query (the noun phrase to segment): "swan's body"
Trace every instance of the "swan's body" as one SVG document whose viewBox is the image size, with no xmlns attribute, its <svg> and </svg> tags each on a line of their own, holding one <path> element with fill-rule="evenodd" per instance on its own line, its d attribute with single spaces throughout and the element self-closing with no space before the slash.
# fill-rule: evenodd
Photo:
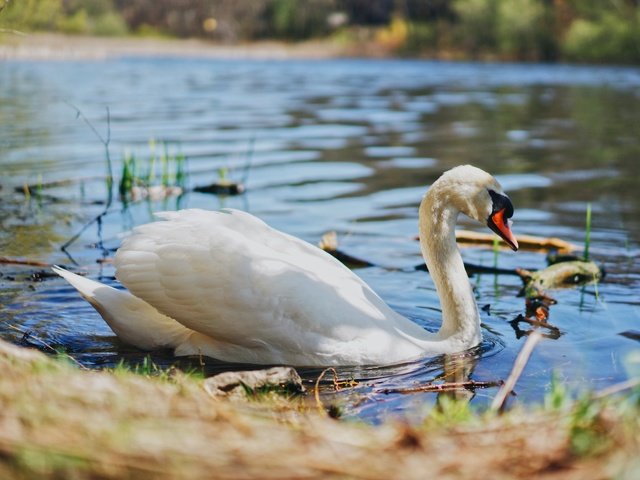
<svg viewBox="0 0 640 480">
<path fill-rule="evenodd" d="M 479 314 L 455 241 L 454 225 L 460 211 L 478 219 L 494 219 L 496 194 L 510 203 L 493 177 L 475 167 L 463 166 L 445 173 L 431 188 L 421 203 L 419 214 L 422 251 L 442 301 L 443 323 L 438 333 L 430 333 L 392 310 L 357 276 L 326 252 L 301 240 L 276 230 L 248 213 L 234 210 L 219 211 L 187 210 L 157 214 L 166 221 L 139 226 L 125 241 L 115 256 L 116 276 L 129 292 L 115 289 L 56 267 L 56 272 L 65 278 L 91 303 L 123 341 L 143 349 L 174 348 L 177 355 L 201 354 L 227 361 L 259 364 L 326 365 L 386 364 L 400 362 L 424 355 L 456 352 L 475 346 L 481 339 Z M 506 231 L 498 230 L 514 246 L 515 240 L 503 221 Z"/>
</svg>

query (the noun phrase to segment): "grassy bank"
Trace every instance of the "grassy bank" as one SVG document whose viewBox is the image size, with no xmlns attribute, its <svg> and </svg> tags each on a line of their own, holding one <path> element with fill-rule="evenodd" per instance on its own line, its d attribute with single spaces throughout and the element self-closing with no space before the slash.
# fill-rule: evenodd
<svg viewBox="0 0 640 480">
<path fill-rule="evenodd" d="M 563 406 L 562 396 L 542 410 L 510 412 L 501 416 L 483 416 L 469 412 L 466 407 L 446 402 L 421 425 L 411 426 L 395 420 L 378 427 L 330 419 L 319 412 L 312 398 L 292 401 L 222 400 L 210 397 L 200 380 L 179 373 L 150 377 L 121 370 L 116 372 L 84 371 L 64 361 L 52 359 L 40 353 L 0 342 L 0 478 L 134 478 L 212 478 L 323 478 L 327 477 L 374 478 L 477 478 L 481 472 L 494 478 L 632 478 L 640 472 L 640 462 L 637 455 L 640 439 L 638 408 L 632 398 L 593 400 Z"/>
</svg>

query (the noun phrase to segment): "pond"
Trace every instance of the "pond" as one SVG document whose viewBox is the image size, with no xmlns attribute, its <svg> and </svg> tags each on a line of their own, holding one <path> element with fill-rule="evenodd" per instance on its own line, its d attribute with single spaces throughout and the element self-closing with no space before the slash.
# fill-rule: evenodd
<svg viewBox="0 0 640 480">
<path fill-rule="evenodd" d="M 516 388 L 517 402 L 541 402 L 554 374 L 571 390 L 600 389 L 628 378 L 639 343 L 621 333 L 640 331 L 640 193 L 640 70 L 631 68 L 377 60 L 276 61 L 155 58 L 124 58 L 99 61 L 3 62 L 0 68 L 0 223 L 0 256 L 78 267 L 90 277 L 116 286 L 110 258 L 130 228 L 152 220 L 155 211 L 192 207 L 211 209 L 231 207 L 249 211 L 276 227 L 315 244 L 325 231 L 337 230 L 341 249 L 374 265 L 355 270 L 393 308 L 429 329 L 439 328 L 439 301 L 429 275 L 414 268 L 422 262 L 417 241 L 417 206 L 428 185 L 449 167 L 470 162 L 496 175 L 515 205 L 514 233 L 556 237 L 583 246 L 587 205 L 593 206 L 590 256 L 607 270 L 602 283 L 549 292 L 558 302 L 551 307 L 549 322 L 558 328 L 536 349 Z M 392 415 L 422 416 L 438 398 L 432 393 L 405 395 L 384 392 L 440 379 L 490 381 L 506 378 L 531 326 L 512 321 L 524 312 L 524 299 L 518 295 L 522 285 L 518 276 L 484 274 L 471 276 L 482 315 L 484 341 L 479 347 L 455 356 L 429 358 L 402 366 L 339 369 L 340 379 L 357 378 L 359 386 L 333 394 L 330 383 L 324 387 L 326 399 L 342 403 L 347 415 L 373 421 Z M 46 275 L 46 267 L 1 265 L 0 336 L 11 342 L 63 350 L 85 365 L 97 368 L 114 366 L 120 361 L 141 362 L 147 354 L 121 344 L 96 312 L 62 279 Z M 107 198 L 105 141 L 118 179 L 125 154 L 148 166 L 153 151 L 186 156 L 186 193 L 178 197 L 124 204 L 116 196 L 100 222 L 89 223 L 105 209 Z M 501 250 L 496 257 L 491 247 L 462 249 L 465 260 L 476 264 L 541 269 L 547 265 L 545 252 Z M 194 192 L 191 188 L 212 183 L 225 171 L 228 178 L 245 183 L 246 193 L 226 196 Z M 488 405 L 497 390 L 493 387 L 469 393 L 478 409 Z M 208 359 L 204 368 L 208 374 L 239 367 Z M 151 359 L 162 366 L 175 362 L 169 352 L 152 352 Z M 303 377 L 312 383 L 321 370 L 300 369 Z M 486 227 L 464 220 L 460 227 L 483 232 Z M 63 253 L 61 247 L 79 234 Z"/>
</svg>

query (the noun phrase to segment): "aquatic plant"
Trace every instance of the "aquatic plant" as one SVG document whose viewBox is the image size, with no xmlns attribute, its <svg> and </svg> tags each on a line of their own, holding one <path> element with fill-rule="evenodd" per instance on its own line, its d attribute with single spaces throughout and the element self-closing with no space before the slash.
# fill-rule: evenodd
<svg viewBox="0 0 640 480">
<path fill-rule="evenodd" d="M 585 227 L 585 237 L 584 252 L 583 257 L 585 261 L 589 261 L 589 250 L 591 238 L 592 215 L 591 202 L 587 203 Z"/>
<path fill-rule="evenodd" d="M 126 196 L 132 189 L 135 184 L 136 176 L 136 160 L 134 155 L 129 152 L 125 152 L 123 159 L 122 173 L 119 185 L 119 192 L 122 197 Z"/>
<path fill-rule="evenodd" d="M 152 137 L 149 141 L 149 154 L 144 173 L 141 173 L 141 166 L 136 156 L 127 150 L 123 156 L 122 169 L 119 186 L 119 192 L 123 202 L 139 200 L 143 198 L 159 199 L 183 193 L 186 180 L 186 156 L 181 152 L 172 150 L 167 142 L 160 142 L 160 155 L 157 154 L 158 144 Z M 159 174 L 157 166 L 159 162 L 160 168 Z"/>
</svg>

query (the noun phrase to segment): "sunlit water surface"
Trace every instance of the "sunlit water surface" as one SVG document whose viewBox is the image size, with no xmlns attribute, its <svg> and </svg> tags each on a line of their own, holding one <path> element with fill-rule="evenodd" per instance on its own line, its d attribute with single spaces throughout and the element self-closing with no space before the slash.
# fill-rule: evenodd
<svg viewBox="0 0 640 480">
<path fill-rule="evenodd" d="M 554 371 L 572 390 L 600 389 L 625 379 L 635 368 L 631 357 L 638 354 L 638 342 L 620 333 L 640 330 L 638 244 L 640 237 L 640 73 L 637 69 L 530 65 L 462 64 L 409 61 L 234 61 L 137 58 L 86 62 L 7 62 L 0 64 L 0 223 L 0 255 L 72 266 L 74 261 L 91 277 L 115 286 L 113 266 L 98 261 L 111 256 L 128 229 L 151 220 L 153 211 L 191 207 L 210 209 L 229 207 L 247 210 L 276 227 L 314 243 L 328 230 L 338 231 L 342 250 L 376 265 L 356 270 L 392 307 L 429 329 L 437 329 L 440 315 L 437 295 L 428 274 L 413 268 L 421 262 L 417 241 L 417 206 L 427 186 L 446 168 L 470 162 L 497 175 L 516 206 L 515 233 L 558 237 L 583 245 L 586 204 L 593 204 L 592 256 L 608 274 L 601 284 L 551 292 L 557 301 L 548 320 L 561 332 L 539 344 L 516 389 L 518 402 L 541 402 Z M 471 277 L 482 312 L 484 340 L 480 347 L 456 356 L 429 358 L 403 366 L 338 369 L 341 379 L 357 378 L 359 386 L 332 395 L 330 382 L 325 384 L 326 400 L 341 403 L 348 414 L 374 421 L 397 413 L 419 419 L 438 398 L 434 393 L 403 395 L 386 391 L 440 380 L 492 381 L 506 378 L 531 325 L 510 322 L 525 311 L 519 277 L 486 275 Z M 83 364 L 95 367 L 113 366 L 121 360 L 140 362 L 147 354 L 121 344 L 99 316 L 63 279 L 43 276 L 44 268 L 4 265 L 0 269 L 0 336 L 15 343 L 64 349 Z M 59 248 L 106 207 L 105 147 L 74 109 L 80 109 L 108 145 L 117 178 L 125 151 L 146 162 L 151 138 L 188 157 L 189 188 L 214 182 L 222 168 L 248 188 L 244 195 L 226 197 L 194 192 L 157 202 L 138 202 L 124 207 L 117 197 L 100 224 L 90 224 L 68 248 L 69 257 Z M 499 252 L 498 267 L 539 269 L 547 265 L 543 252 Z M 494 266 L 491 248 L 463 249 L 465 261 Z M 469 394 L 481 409 L 497 391 L 494 387 Z M 209 360 L 204 368 L 208 374 L 239 367 Z M 153 352 L 152 359 L 162 366 L 175 362 L 169 352 Z M 302 368 L 301 373 L 311 384 L 321 370 Z M 48 182 L 69 179 L 76 181 L 49 189 Z M 483 231 L 483 226 L 463 221 L 463 227 Z M 30 196 L 24 196 L 23 185 L 31 185 Z"/>
</svg>

